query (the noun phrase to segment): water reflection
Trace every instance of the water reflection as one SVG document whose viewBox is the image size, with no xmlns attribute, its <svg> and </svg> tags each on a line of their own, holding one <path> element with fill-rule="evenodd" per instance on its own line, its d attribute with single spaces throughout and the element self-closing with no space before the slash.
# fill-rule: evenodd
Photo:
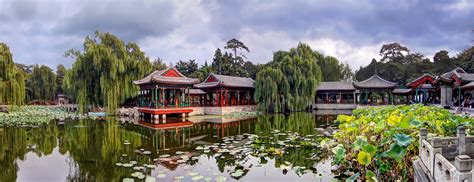
<svg viewBox="0 0 474 182">
<path fill-rule="evenodd" d="M 68 181 L 120 181 L 131 174 L 135 170 L 116 166 L 117 162 L 137 161 L 138 164 L 156 164 L 157 168 L 143 170 L 145 174 L 155 176 L 161 171 L 167 171 L 167 177 L 163 179 L 170 182 L 174 176 L 183 176 L 191 171 L 207 176 L 224 175 L 229 180 L 235 179 L 229 174 L 242 167 L 244 171 L 242 180 L 246 181 L 267 180 L 284 181 L 288 180 L 309 181 L 316 179 L 331 179 L 329 168 L 330 161 L 324 153 L 301 149 L 288 149 L 284 155 L 277 157 L 270 156 L 234 155 L 214 157 L 210 154 L 202 154 L 194 149 L 198 146 L 215 144 L 230 136 L 237 137 L 249 134 L 255 134 L 264 138 L 264 142 L 273 143 L 278 142 L 278 137 L 273 137 L 276 130 L 286 133 L 296 132 L 303 136 L 320 136 L 320 131 L 314 128 L 323 128 L 333 126 L 332 120 L 334 115 L 318 115 L 310 113 L 294 113 L 289 115 L 277 115 L 259 116 L 255 118 L 246 118 L 236 121 L 214 118 L 210 120 L 201 119 L 193 121 L 169 121 L 166 126 L 159 126 L 151 125 L 146 122 L 122 122 L 112 118 L 108 118 L 104 121 L 82 120 L 67 121 L 59 123 L 55 122 L 49 125 L 36 128 L 0 128 L 0 181 L 14 181 L 20 179 L 33 179 L 41 175 L 48 181 L 54 181 L 59 178 L 47 178 L 52 176 L 59 177 L 61 170 Z M 287 162 L 313 171 L 311 173 L 285 173 L 278 168 Z M 185 163 L 179 163 L 177 158 L 173 158 L 178 151 L 193 158 Z M 172 156 L 165 162 L 155 160 L 166 153 Z M 142 151 L 151 151 L 150 155 L 138 154 Z M 244 136 L 239 142 L 244 143 L 249 141 Z M 131 145 L 124 145 L 124 141 L 128 141 Z M 53 165 L 58 162 L 63 165 Z M 63 166 L 70 168 L 65 170 Z"/>
</svg>

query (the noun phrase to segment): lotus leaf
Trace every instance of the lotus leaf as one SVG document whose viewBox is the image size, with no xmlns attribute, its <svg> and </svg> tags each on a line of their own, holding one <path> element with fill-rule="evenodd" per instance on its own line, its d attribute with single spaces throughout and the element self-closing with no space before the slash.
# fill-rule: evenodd
<svg viewBox="0 0 474 182">
<path fill-rule="evenodd" d="M 371 157 L 369 153 L 362 151 L 361 150 L 358 154 L 357 160 L 359 163 L 359 164 L 367 166 L 368 165 L 371 163 Z"/>
<path fill-rule="evenodd" d="M 397 144 L 401 146 L 406 146 L 410 145 L 410 144 L 412 140 L 412 139 L 409 135 L 401 134 L 395 134 L 394 137 L 394 142 L 395 140 Z"/>
</svg>

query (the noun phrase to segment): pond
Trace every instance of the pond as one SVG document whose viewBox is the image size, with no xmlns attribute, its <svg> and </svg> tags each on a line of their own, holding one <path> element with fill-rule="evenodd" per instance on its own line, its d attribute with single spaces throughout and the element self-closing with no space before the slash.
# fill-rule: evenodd
<svg viewBox="0 0 474 182">
<path fill-rule="evenodd" d="M 214 181 L 327 181 L 334 177 L 331 173 L 331 160 L 326 152 L 319 148 L 318 143 L 323 137 L 328 136 L 337 124 L 332 123 L 336 116 L 329 113 L 316 113 L 302 112 L 285 115 L 266 115 L 234 121 L 223 121 L 215 118 L 208 120 L 200 118 L 195 122 L 192 117 L 185 121 L 174 121 L 170 119 L 165 127 L 157 127 L 141 122 L 134 122 L 112 118 L 101 120 L 70 120 L 62 122 L 56 121 L 48 125 L 35 128 L 0 128 L 0 181 L 120 181 L 132 179 L 137 181 Z"/>
</svg>

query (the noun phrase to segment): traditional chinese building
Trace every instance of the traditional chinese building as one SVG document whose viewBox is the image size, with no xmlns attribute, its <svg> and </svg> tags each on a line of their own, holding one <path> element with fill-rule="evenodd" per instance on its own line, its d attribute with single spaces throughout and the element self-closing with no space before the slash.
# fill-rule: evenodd
<svg viewBox="0 0 474 182">
<path fill-rule="evenodd" d="M 160 71 L 155 71 L 141 80 L 134 81 L 134 83 L 140 87 L 140 93 L 138 97 L 138 104 L 139 108 L 138 111 L 143 114 L 148 115 L 156 119 L 161 118 L 165 123 L 166 115 L 169 114 L 176 114 L 184 116 L 193 111 L 190 107 L 190 91 L 194 84 L 198 83 L 199 79 L 190 78 L 186 77 L 173 67 L 168 68 Z"/>
<path fill-rule="evenodd" d="M 355 88 L 352 82 L 321 82 L 318 87 L 316 96 L 315 100 L 315 104 L 313 104 L 313 108 L 318 109 L 355 109 L 356 105 L 355 94 Z"/>
<path fill-rule="evenodd" d="M 358 82 L 354 82 L 354 87 L 357 89 L 356 92 L 357 103 L 363 105 L 382 105 L 393 104 L 393 96 L 392 91 L 397 87 L 397 83 L 386 80 L 377 75 L 374 75 L 369 78 L 363 81 Z"/>
<path fill-rule="evenodd" d="M 472 98 L 472 85 L 474 85 L 474 74 L 468 73 L 463 69 L 459 67 L 454 69 L 439 76 L 435 78 L 435 83 L 440 89 L 441 105 L 444 106 L 452 106 L 450 105 L 458 106 L 467 98 Z"/>
<path fill-rule="evenodd" d="M 253 97 L 255 88 L 254 87 L 254 80 L 250 78 L 221 75 L 213 74 L 211 73 L 203 82 L 198 84 L 194 85 L 195 88 L 203 90 L 206 94 L 204 101 L 205 106 L 227 106 L 250 105 L 254 105 Z"/>
<path fill-rule="evenodd" d="M 437 93 L 437 88 L 434 86 L 435 82 L 435 77 L 429 74 L 423 74 L 423 75 L 415 79 L 407 84 L 407 87 L 411 89 L 412 95 L 412 96 L 411 100 L 415 103 L 435 103 L 439 102 L 439 88 Z"/>
<path fill-rule="evenodd" d="M 198 79 L 186 77 L 173 67 L 162 70 L 155 71 L 146 77 L 140 80 L 134 81 L 134 84 L 140 86 L 140 93 L 138 97 L 138 110 L 140 114 L 146 118 L 151 118 L 155 124 L 166 123 L 166 119 L 167 115 L 176 115 L 184 118 L 190 115 L 222 115 L 234 112 L 250 111 L 254 111 L 256 108 L 253 97 L 254 93 L 254 80 L 249 78 L 210 74 L 203 82 L 198 84 Z"/>
<path fill-rule="evenodd" d="M 377 105 L 400 104 L 422 103 L 425 104 L 439 104 L 442 106 L 460 106 L 465 107 L 470 106 L 474 106 L 474 74 L 466 72 L 463 68 L 458 67 L 450 71 L 442 74 L 438 76 L 434 76 L 430 74 L 424 74 L 408 83 L 406 86 L 399 87 L 397 83 L 389 81 L 377 75 L 375 75 L 363 81 L 357 82 L 321 82 L 317 89 L 316 97 L 313 106 L 314 109 L 345 109 L 356 108 L 362 105 Z M 351 98 L 356 98 L 353 105 Z"/>
</svg>

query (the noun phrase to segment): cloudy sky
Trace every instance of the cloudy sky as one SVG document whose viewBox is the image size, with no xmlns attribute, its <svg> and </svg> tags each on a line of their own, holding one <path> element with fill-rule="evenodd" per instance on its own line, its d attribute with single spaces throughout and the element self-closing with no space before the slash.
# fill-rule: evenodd
<svg viewBox="0 0 474 182">
<path fill-rule="evenodd" d="M 233 0 L 186 0 L 172 1 L 110 0 L 0 0 L 0 42 L 8 43 L 16 62 L 28 64 L 44 64 L 54 68 L 57 64 L 72 65 L 74 60 L 64 57 L 64 51 L 73 48 L 82 50 L 82 44 L 86 35 L 92 35 L 95 30 L 110 32 L 129 42 L 137 42 L 151 59 L 161 57 L 167 63 L 181 60 L 196 59 L 200 64 L 206 60 L 211 61 L 215 48 L 222 48 L 227 40 L 234 38 L 241 39 L 252 51 L 246 55 L 253 63 L 264 63 L 271 60 L 273 51 L 286 50 L 297 45 L 298 42 L 308 43 L 312 48 L 347 62 L 354 68 L 368 64 L 372 58 L 379 58 L 378 53 L 382 44 L 393 42 L 399 42 L 414 51 L 420 52 L 431 58 L 436 51 L 443 49 L 450 51 L 451 56 L 474 44 L 474 1 L 464 0 L 437 0 L 433 1 L 401 0 L 386 1 L 372 0 L 347 0 L 343 1 L 327 0 L 309 0 L 305 1 L 293 0 L 281 1 Z"/>
</svg>

